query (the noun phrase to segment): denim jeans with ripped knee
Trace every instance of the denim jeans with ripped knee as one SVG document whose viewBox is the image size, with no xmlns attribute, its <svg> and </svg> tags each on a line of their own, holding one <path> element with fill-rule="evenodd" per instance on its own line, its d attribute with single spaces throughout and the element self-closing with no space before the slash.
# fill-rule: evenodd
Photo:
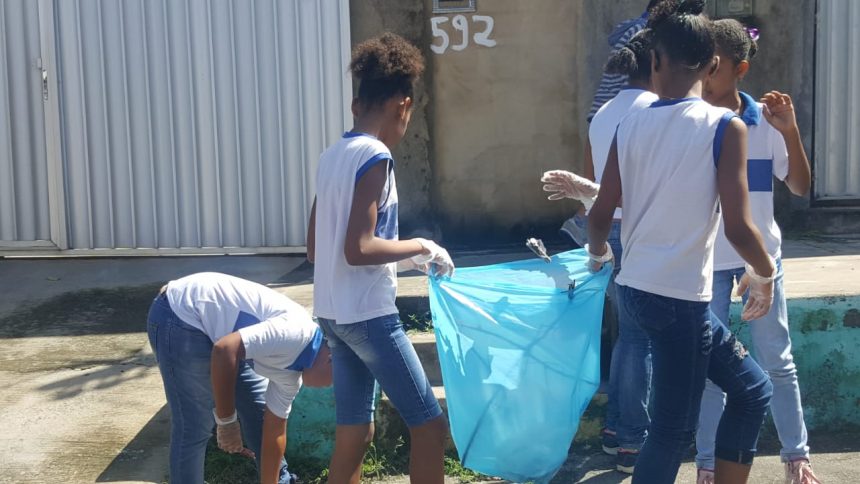
<svg viewBox="0 0 860 484">
<path fill-rule="evenodd" d="M 724 324 L 711 313 L 707 302 L 679 300 L 619 285 L 618 290 L 622 316 L 634 321 L 646 333 L 651 342 L 653 371 L 652 384 L 653 413 L 649 433 L 636 464 L 633 482 L 651 484 L 674 483 L 682 459 L 688 452 L 696 431 L 705 381 L 708 377 L 727 393 L 727 404 L 716 434 L 716 458 L 750 465 L 756 452 L 759 433 L 772 392 L 772 386 L 768 377 Z"/>
</svg>

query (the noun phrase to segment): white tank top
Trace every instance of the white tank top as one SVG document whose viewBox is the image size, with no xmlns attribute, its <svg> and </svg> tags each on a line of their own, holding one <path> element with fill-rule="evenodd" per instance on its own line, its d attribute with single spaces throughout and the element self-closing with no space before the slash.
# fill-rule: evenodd
<svg viewBox="0 0 860 484">
<path fill-rule="evenodd" d="M 386 145 L 371 135 L 347 132 L 344 137 L 326 150 L 321 156 L 317 172 L 314 283 L 314 316 L 335 320 L 339 324 L 348 324 L 396 313 L 395 299 L 397 290 L 396 263 L 368 266 L 352 266 L 347 263 L 344 253 L 345 237 L 356 184 L 369 168 L 379 163 L 388 164 L 388 179 L 379 199 L 375 236 L 391 240 L 398 240 L 398 201 L 392 156 Z"/>
<path fill-rule="evenodd" d="M 617 139 L 624 211 L 621 237 L 624 253 L 616 283 L 663 296 L 690 301 L 711 301 L 713 270 L 713 246 L 719 219 L 716 161 L 719 156 L 724 131 L 734 114 L 728 109 L 714 107 L 697 97 L 654 102 L 649 108 L 632 113 L 622 121 L 618 128 Z"/>
<path fill-rule="evenodd" d="M 615 97 L 602 106 L 592 120 L 589 129 L 589 139 L 594 167 L 595 181 L 599 184 L 601 180 L 611 146 L 618 126 L 624 117 L 633 112 L 646 108 L 659 99 L 657 95 L 646 90 L 633 88 L 624 88 Z M 623 209 L 617 208 L 614 215 L 614 219 L 621 219 Z"/>
</svg>

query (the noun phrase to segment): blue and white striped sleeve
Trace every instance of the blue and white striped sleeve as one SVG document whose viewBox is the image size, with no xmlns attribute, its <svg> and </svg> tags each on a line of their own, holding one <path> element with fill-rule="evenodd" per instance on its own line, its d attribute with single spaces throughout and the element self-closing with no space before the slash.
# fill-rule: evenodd
<svg viewBox="0 0 860 484">
<path fill-rule="evenodd" d="M 628 82 L 628 77 L 623 75 L 609 74 L 604 72 L 601 78 L 600 84 L 587 117 L 587 121 L 590 123 L 597 112 L 604 104 L 616 96 L 621 89 Z M 639 32 L 644 28 L 645 24 L 644 20 L 641 22 L 636 22 L 627 29 L 612 47 L 612 53 L 623 47 Z"/>
</svg>

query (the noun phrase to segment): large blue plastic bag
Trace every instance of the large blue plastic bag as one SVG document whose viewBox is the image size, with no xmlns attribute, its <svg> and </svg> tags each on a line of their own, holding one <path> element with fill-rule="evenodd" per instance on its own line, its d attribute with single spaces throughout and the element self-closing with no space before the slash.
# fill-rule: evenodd
<svg viewBox="0 0 860 484">
<path fill-rule="evenodd" d="M 537 259 L 487 266 L 458 269 L 453 279 L 430 279 L 430 302 L 447 401 L 451 432 L 463 465 L 476 471 L 514 481 L 548 482 L 565 461 L 581 417 L 599 385 L 600 330 L 605 292 L 611 269 L 608 265 L 599 273 L 593 275 L 586 269 L 587 255 L 582 249 L 555 255 L 550 263 Z"/>
</svg>

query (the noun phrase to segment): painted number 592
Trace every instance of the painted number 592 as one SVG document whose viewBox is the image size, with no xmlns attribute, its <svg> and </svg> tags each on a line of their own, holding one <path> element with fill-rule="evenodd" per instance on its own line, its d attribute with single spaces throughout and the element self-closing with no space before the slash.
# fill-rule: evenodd
<svg viewBox="0 0 860 484">
<path fill-rule="evenodd" d="M 463 15 L 457 15 L 452 18 L 446 17 L 435 17 L 431 18 L 431 28 L 433 37 L 440 39 L 440 43 L 435 43 L 430 46 L 431 50 L 437 54 L 442 54 L 447 51 L 449 47 L 455 51 L 462 51 L 469 45 L 470 33 L 470 25 L 468 19 Z M 496 45 L 496 41 L 490 38 L 494 25 L 494 20 L 492 17 L 483 15 L 474 15 L 471 17 L 472 25 L 476 27 L 472 40 L 476 44 L 487 47 L 492 47 Z M 445 29 L 440 27 L 450 21 L 453 29 L 459 33 L 454 39 L 457 43 L 451 45 L 451 37 Z"/>
</svg>

